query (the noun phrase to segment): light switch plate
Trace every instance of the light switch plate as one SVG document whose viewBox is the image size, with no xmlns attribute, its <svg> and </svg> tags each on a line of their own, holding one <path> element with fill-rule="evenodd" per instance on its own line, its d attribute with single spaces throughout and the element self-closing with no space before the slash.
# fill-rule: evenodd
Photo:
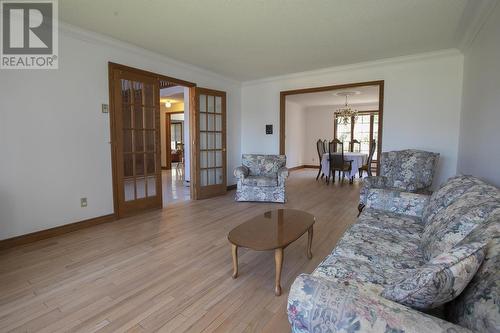
<svg viewBox="0 0 500 333">
<path fill-rule="evenodd" d="M 85 197 L 80 199 L 81 207 L 83 208 L 87 207 L 87 198 Z"/>
<path fill-rule="evenodd" d="M 103 104 L 102 103 L 101 108 L 102 113 L 109 113 L 109 105 L 107 104 Z"/>
</svg>

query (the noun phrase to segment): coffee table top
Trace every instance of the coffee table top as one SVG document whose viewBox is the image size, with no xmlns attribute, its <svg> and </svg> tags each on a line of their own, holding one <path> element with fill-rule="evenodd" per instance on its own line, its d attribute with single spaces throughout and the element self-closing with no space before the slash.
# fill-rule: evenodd
<svg viewBox="0 0 500 333">
<path fill-rule="evenodd" d="M 315 218 L 313 215 L 303 211 L 291 209 L 279 209 L 266 212 L 251 219 L 245 222 L 231 230 L 228 235 L 228 240 L 235 245 L 248 248 L 255 250 L 272 250 L 278 248 L 284 248 L 304 234 L 315 222 Z"/>
</svg>

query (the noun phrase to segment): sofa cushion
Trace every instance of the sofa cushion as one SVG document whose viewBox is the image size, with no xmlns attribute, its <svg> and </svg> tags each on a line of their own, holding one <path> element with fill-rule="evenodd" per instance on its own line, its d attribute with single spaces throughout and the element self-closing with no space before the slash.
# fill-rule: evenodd
<svg viewBox="0 0 500 333">
<path fill-rule="evenodd" d="M 372 209 L 365 209 L 361 215 L 358 222 L 349 228 L 337 244 L 335 250 L 316 269 L 313 274 L 328 279 L 351 279 L 383 285 L 394 282 L 400 279 L 401 273 L 408 269 L 412 269 L 423 265 L 424 261 L 420 246 L 420 240 L 416 235 L 421 233 L 423 227 L 418 218 Z"/>
<path fill-rule="evenodd" d="M 500 279 L 499 275 L 500 263 L 500 213 L 497 213 L 489 219 L 485 225 L 477 228 L 463 240 L 460 244 L 471 242 L 487 242 L 485 258 L 482 265 L 471 281 L 457 299 L 450 303 L 448 307 L 449 312 L 448 319 L 452 322 L 468 328 L 477 332 L 500 332 Z"/>
<path fill-rule="evenodd" d="M 440 254 L 421 267 L 408 272 L 404 278 L 399 282 L 385 286 L 382 296 L 408 306 L 422 310 L 433 308 L 444 304 L 450 301 L 459 295 L 467 285 L 477 271 L 484 258 L 485 250 L 485 243 L 475 242 L 456 247 L 446 253 Z"/>
<path fill-rule="evenodd" d="M 452 248 L 469 234 L 472 230 L 486 221 L 490 215 L 496 211 L 500 210 L 500 191 L 495 187 L 487 184 L 476 178 L 469 176 L 459 176 L 451 179 L 443 186 L 431 196 L 430 203 L 424 211 L 423 218 L 426 223 L 422 238 L 422 244 L 425 258 L 429 259 Z"/>
<path fill-rule="evenodd" d="M 278 181 L 277 177 L 257 176 L 248 176 L 242 180 L 242 185 L 253 186 L 265 187 L 270 186 L 277 186 Z"/>
<path fill-rule="evenodd" d="M 429 203 L 424 209 L 423 216 L 423 220 L 426 225 L 432 223 L 433 217 L 447 207 L 465 193 L 469 189 L 474 186 L 482 186 L 483 184 L 481 181 L 474 177 L 470 176 L 459 175 L 457 176 L 451 177 L 440 186 L 437 190 L 432 193 Z"/>
<path fill-rule="evenodd" d="M 399 235 L 399 237 L 411 238 L 417 241 L 420 241 L 424 226 L 420 218 L 413 216 L 399 214 L 388 211 L 366 208 L 359 217 L 356 224 L 361 225 L 387 233 Z"/>
<path fill-rule="evenodd" d="M 434 216 L 431 222 L 425 226 L 424 232 L 422 236 L 422 245 L 426 259 L 429 259 L 452 248 L 468 235 L 471 231 L 485 222 L 491 214 L 500 209 L 500 192 L 491 186 L 485 185 L 481 186 L 475 186 L 463 194 L 453 202 Z"/>
</svg>

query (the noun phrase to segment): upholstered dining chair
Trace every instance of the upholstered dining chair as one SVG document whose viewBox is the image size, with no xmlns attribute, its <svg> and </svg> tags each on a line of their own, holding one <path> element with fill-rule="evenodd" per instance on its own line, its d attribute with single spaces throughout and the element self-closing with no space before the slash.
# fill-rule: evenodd
<svg viewBox="0 0 500 333">
<path fill-rule="evenodd" d="M 339 173 L 339 181 L 340 179 L 344 180 L 345 176 L 345 172 L 350 172 L 352 169 L 352 160 L 345 160 L 343 145 L 343 142 L 337 139 L 335 139 L 329 142 L 329 158 L 330 170 L 329 175 L 327 178 L 327 183 L 329 183 L 330 176 L 332 176 L 332 182 L 335 183 L 335 172 L 338 171 Z M 350 176 L 350 183 L 353 183 L 353 178 Z M 342 178 L 340 177 L 342 173 Z"/>
<path fill-rule="evenodd" d="M 375 152 L 376 146 L 376 142 L 377 141 L 373 140 L 370 144 L 370 148 L 368 158 L 366 164 L 362 165 L 358 170 L 359 174 L 359 178 L 362 178 L 363 174 L 363 170 L 364 171 L 366 172 L 368 176 L 372 176 L 372 167 L 373 157 Z"/>
<path fill-rule="evenodd" d="M 359 140 L 355 139 L 354 139 L 350 142 L 349 147 L 349 151 L 352 152 L 360 152 L 361 150 L 361 142 Z M 355 145 L 357 145 L 357 150 L 355 146 Z"/>
<path fill-rule="evenodd" d="M 379 176 L 368 177 L 364 178 L 360 192 L 360 201 L 358 208 L 360 214 L 366 204 L 366 200 L 371 189 L 384 189 L 395 192 L 430 193 L 430 188 L 432 184 L 435 171 L 439 158 L 439 153 L 425 151 L 412 149 L 407 150 L 383 152 L 380 157 L 380 167 Z"/>
<path fill-rule="evenodd" d="M 322 159 L 325 152 L 324 141 L 320 139 L 319 138 L 316 144 L 317 152 L 318 153 L 319 165 L 318 173 L 316 179 L 317 180 L 318 180 L 321 174 L 322 168 Z"/>
</svg>

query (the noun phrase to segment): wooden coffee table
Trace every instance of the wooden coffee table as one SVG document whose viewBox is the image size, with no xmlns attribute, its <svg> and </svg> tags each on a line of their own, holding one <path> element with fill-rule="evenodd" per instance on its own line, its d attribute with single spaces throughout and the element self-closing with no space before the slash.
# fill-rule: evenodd
<svg viewBox="0 0 500 333">
<path fill-rule="evenodd" d="M 307 230 L 308 234 L 308 242 L 306 252 L 308 259 L 312 258 L 311 250 L 313 234 L 313 226 L 315 222 L 315 216 L 303 211 L 290 209 L 279 209 L 266 212 L 247 221 L 231 230 L 228 235 L 228 239 L 232 246 L 233 270 L 233 278 L 238 277 L 238 247 L 244 247 L 259 251 L 275 250 L 275 268 L 276 272 L 275 281 L 275 296 L 281 295 L 281 288 L 280 283 L 283 259 L 283 250 L 290 244 L 302 236 Z"/>
</svg>

